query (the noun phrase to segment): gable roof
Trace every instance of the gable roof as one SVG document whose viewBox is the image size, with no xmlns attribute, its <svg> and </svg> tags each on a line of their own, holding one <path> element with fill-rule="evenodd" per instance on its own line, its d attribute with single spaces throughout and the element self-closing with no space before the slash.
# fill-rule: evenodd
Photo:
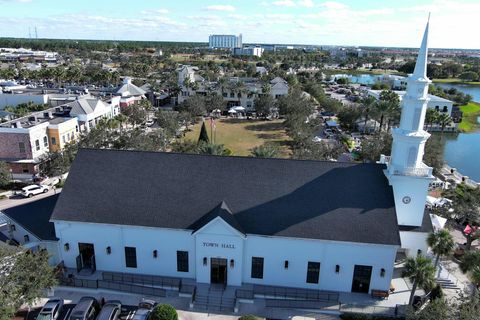
<svg viewBox="0 0 480 320">
<path fill-rule="evenodd" d="M 53 213 L 52 220 L 56 220 L 180 229 L 189 230 L 206 215 L 205 220 L 211 218 L 208 213 L 223 200 L 228 204 L 232 215 L 246 234 L 250 234 L 398 245 L 400 241 L 392 189 L 383 173 L 384 165 L 241 157 L 226 157 L 186 154 L 109 150 L 80 149 Z M 228 210 L 220 206 L 223 212 L 213 212 L 212 216 L 221 215 L 225 217 Z"/>
<path fill-rule="evenodd" d="M 4 214 L 41 240 L 46 240 L 57 241 L 55 233 L 54 224 L 50 220 L 54 208 L 59 196 L 58 194 L 42 199 L 6 209 L 1 211 Z"/>
<path fill-rule="evenodd" d="M 79 99 L 66 105 L 67 107 L 71 107 L 70 114 L 75 115 L 85 114 L 85 115 L 93 113 L 99 108 L 102 106 L 105 107 L 105 106 L 101 100 L 95 99 Z"/>
<path fill-rule="evenodd" d="M 232 227 L 241 233 L 245 234 L 242 227 L 235 218 L 226 203 L 223 201 L 213 209 L 191 225 L 186 229 L 192 229 L 192 233 L 196 232 L 209 223 L 218 217 L 222 219 Z"/>
<path fill-rule="evenodd" d="M 126 83 L 122 85 L 117 89 L 116 93 L 121 95 L 124 96 L 140 96 L 146 94 L 146 91 L 131 83 Z"/>
</svg>

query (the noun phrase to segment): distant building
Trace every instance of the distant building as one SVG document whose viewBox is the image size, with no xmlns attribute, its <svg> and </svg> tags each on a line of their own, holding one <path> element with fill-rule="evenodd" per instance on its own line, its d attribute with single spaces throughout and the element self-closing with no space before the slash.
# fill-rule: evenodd
<svg viewBox="0 0 480 320">
<path fill-rule="evenodd" d="M 15 178 L 27 178 L 39 172 L 42 158 L 46 153 L 62 150 L 69 143 L 73 142 L 83 132 L 87 132 L 97 125 L 101 119 L 110 118 L 119 113 L 119 98 L 113 97 L 110 104 L 97 99 L 81 99 L 59 106 L 48 109 L 6 122 L 0 124 L 0 160 L 8 163 Z"/>
<path fill-rule="evenodd" d="M 125 107 L 133 104 L 137 101 L 147 98 L 145 96 L 146 92 L 142 89 L 132 83 L 132 78 L 127 77 L 123 80 L 123 84 L 118 87 L 115 93 L 116 95 L 121 97 L 120 100 L 120 106 Z"/>
<path fill-rule="evenodd" d="M 242 46 L 242 34 L 239 34 L 239 36 L 231 35 L 210 35 L 209 38 L 209 47 L 213 49 L 214 48 L 220 48 L 218 49 L 227 48 L 233 49 L 236 48 L 241 48 Z"/>
<path fill-rule="evenodd" d="M 0 61 L 6 62 L 19 61 L 28 61 L 43 62 L 56 63 L 58 56 L 58 52 L 35 51 L 30 49 L 20 48 L 0 48 Z"/>
<path fill-rule="evenodd" d="M 261 57 L 264 51 L 264 49 L 258 46 L 253 47 L 251 46 L 246 46 L 242 48 L 234 48 L 234 55 L 243 56 L 254 56 Z"/>
</svg>

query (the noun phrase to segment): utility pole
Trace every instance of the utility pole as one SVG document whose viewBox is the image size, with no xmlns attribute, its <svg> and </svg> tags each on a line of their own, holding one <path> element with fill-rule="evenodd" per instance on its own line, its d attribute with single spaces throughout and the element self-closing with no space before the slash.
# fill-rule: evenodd
<svg viewBox="0 0 480 320">
<path fill-rule="evenodd" d="M 35 25 L 35 38 L 38 39 L 37 27 Z"/>
<path fill-rule="evenodd" d="M 28 30 L 30 31 L 28 31 L 29 33 L 29 38 L 31 41 L 31 28 L 30 26 Z"/>
</svg>

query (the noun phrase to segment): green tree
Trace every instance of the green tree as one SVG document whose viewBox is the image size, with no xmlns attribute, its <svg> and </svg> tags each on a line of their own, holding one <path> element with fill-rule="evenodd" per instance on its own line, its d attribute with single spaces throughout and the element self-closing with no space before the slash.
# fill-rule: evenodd
<svg viewBox="0 0 480 320">
<path fill-rule="evenodd" d="M 53 287 L 56 283 L 56 279 L 53 270 L 48 263 L 49 256 L 46 250 L 42 250 L 35 252 L 27 251 L 19 247 L 4 246 L 0 246 L 0 320 L 10 320 L 18 309 L 25 304 L 30 304 L 40 297 L 44 295 L 44 289 Z"/>
<path fill-rule="evenodd" d="M 425 145 L 425 151 L 423 159 L 425 163 L 429 166 L 433 168 L 434 175 L 437 175 L 442 169 L 444 165 L 444 156 L 443 156 L 445 145 L 445 140 L 441 136 L 437 134 L 433 134 L 427 141 Z"/>
<path fill-rule="evenodd" d="M 447 256 L 452 253 L 455 246 L 455 242 L 453 238 L 447 229 L 443 229 L 437 232 L 433 232 L 428 235 L 427 242 L 429 246 L 433 252 L 436 256 L 434 266 L 437 267 L 439 260 L 441 256 Z"/>
<path fill-rule="evenodd" d="M 458 185 L 454 190 L 448 190 L 445 192 L 445 196 L 453 201 L 453 207 L 456 218 L 460 220 L 460 224 L 462 225 L 466 223 L 470 224 L 473 228 L 470 233 L 461 231 L 466 240 L 466 250 L 470 250 L 473 241 L 480 239 L 480 228 L 474 228 L 480 224 L 480 188 L 472 188 L 463 183 Z"/>
<path fill-rule="evenodd" d="M 251 152 L 252 156 L 260 158 L 274 158 L 278 156 L 278 151 L 279 151 L 277 147 L 271 144 L 264 144 L 253 148 Z"/>
<path fill-rule="evenodd" d="M 294 146 L 293 151 L 293 158 L 297 159 L 306 160 L 328 160 L 337 159 L 341 154 L 344 150 L 343 145 L 336 141 L 334 142 L 328 142 L 324 141 L 318 142 L 313 142 L 311 140 L 301 145 Z"/>
<path fill-rule="evenodd" d="M 386 133 L 378 133 L 362 141 L 360 155 L 364 161 L 373 162 L 379 161 L 382 154 L 389 155 L 391 151 L 392 142 L 392 138 L 390 134 Z"/>
<path fill-rule="evenodd" d="M 209 144 L 210 140 L 208 136 L 207 130 L 206 127 L 205 122 L 203 122 L 201 128 L 198 140 L 198 144 L 205 143 L 205 144 Z"/>
<path fill-rule="evenodd" d="M 261 95 L 260 95 L 254 99 L 254 105 L 257 115 L 262 116 L 265 120 L 271 113 L 271 111 L 275 105 L 275 101 L 273 97 L 269 94 L 263 94 Z"/>
<path fill-rule="evenodd" d="M 412 307 L 407 310 L 406 320 L 454 320 L 454 313 L 451 306 L 449 304 L 445 299 L 435 299 L 428 303 L 423 309 L 418 312 L 415 312 Z"/>
<path fill-rule="evenodd" d="M 11 176 L 10 169 L 7 163 L 3 161 L 0 161 L 0 188 L 6 187 L 6 186 L 10 184 L 11 180 Z"/>
<path fill-rule="evenodd" d="M 207 96 L 205 100 L 205 110 L 209 113 L 213 112 L 215 110 L 224 110 L 225 108 L 225 103 L 222 96 L 215 94 L 211 94 Z"/>
<path fill-rule="evenodd" d="M 184 153 L 198 154 L 199 152 L 199 148 L 198 143 L 195 142 L 190 140 L 185 140 L 187 141 L 180 141 L 174 142 L 171 146 L 171 148 L 173 152 Z"/>
<path fill-rule="evenodd" d="M 357 122 L 358 121 L 362 114 L 362 110 L 361 110 L 357 107 L 345 107 L 339 112 L 337 116 L 342 127 L 350 131 L 352 131 L 356 130 L 356 126 Z"/>
<path fill-rule="evenodd" d="M 439 114 L 435 120 L 438 125 L 440 125 L 442 134 L 444 131 L 446 126 L 449 126 L 453 121 L 451 117 L 448 114 L 442 113 L 440 114 Z"/>
<path fill-rule="evenodd" d="M 126 116 L 127 116 L 130 123 L 135 126 L 143 124 L 146 121 L 147 117 L 147 110 L 144 105 L 143 105 L 139 103 L 135 103 L 133 104 L 128 106 L 122 107 L 122 113 Z"/>
<path fill-rule="evenodd" d="M 152 311 L 149 317 L 150 320 L 178 320 L 178 315 L 176 309 L 172 306 L 168 304 L 160 304 L 155 307 Z"/>
<path fill-rule="evenodd" d="M 467 273 L 465 272 L 471 271 L 477 267 L 480 266 L 480 251 L 467 251 L 463 256 L 460 264 L 460 268 L 462 272 Z"/>
<path fill-rule="evenodd" d="M 156 112 L 155 116 L 156 116 L 159 127 L 163 129 L 166 135 L 170 138 L 175 137 L 180 128 L 180 126 L 181 118 L 179 112 L 173 111 L 160 110 Z"/>
<path fill-rule="evenodd" d="M 480 78 L 478 73 L 476 72 L 471 71 L 467 71 L 459 75 L 459 78 L 463 80 L 470 81 L 478 81 L 479 79 Z"/>
<path fill-rule="evenodd" d="M 416 291 L 419 286 L 423 288 L 431 288 L 435 280 L 435 268 L 432 263 L 430 259 L 422 255 L 418 255 L 417 257 L 413 258 L 408 258 L 405 264 L 405 268 L 403 274 L 403 276 L 409 277 L 413 284 L 409 300 L 409 305 L 412 305 L 414 296 Z"/>
<path fill-rule="evenodd" d="M 427 108 L 426 113 L 425 119 L 425 123 L 427 126 L 427 131 L 429 125 L 431 129 L 432 124 L 437 122 L 437 119 L 440 114 L 437 110 L 431 108 Z"/>
</svg>

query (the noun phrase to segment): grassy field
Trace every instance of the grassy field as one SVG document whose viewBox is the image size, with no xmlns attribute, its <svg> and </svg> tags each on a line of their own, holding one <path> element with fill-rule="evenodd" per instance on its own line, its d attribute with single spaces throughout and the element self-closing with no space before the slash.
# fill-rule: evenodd
<svg viewBox="0 0 480 320">
<path fill-rule="evenodd" d="M 480 81 L 472 81 L 474 82 L 466 81 L 461 80 L 463 79 L 453 78 L 448 78 L 446 79 L 434 79 L 433 82 L 436 83 L 454 84 L 458 84 L 475 85 L 480 85 Z"/>
<path fill-rule="evenodd" d="M 463 113 L 463 117 L 462 121 L 459 125 L 459 129 L 464 132 L 471 132 L 475 131 L 480 130 L 480 125 L 478 122 L 478 120 L 480 116 L 480 103 L 471 102 L 465 106 L 461 106 L 460 109 Z"/>
<path fill-rule="evenodd" d="M 291 152 L 289 148 L 289 138 L 286 134 L 282 120 L 266 121 L 231 119 L 222 119 L 216 121 L 216 144 L 223 144 L 227 148 L 232 150 L 233 154 L 239 156 L 250 156 L 252 148 L 268 143 L 278 146 L 280 152 L 279 156 L 285 158 L 290 156 Z M 194 126 L 192 131 L 188 132 L 184 138 L 187 140 L 197 141 L 201 127 L 201 123 Z M 210 126 L 210 122 L 207 120 L 206 125 L 210 141 L 212 141 Z"/>
</svg>

